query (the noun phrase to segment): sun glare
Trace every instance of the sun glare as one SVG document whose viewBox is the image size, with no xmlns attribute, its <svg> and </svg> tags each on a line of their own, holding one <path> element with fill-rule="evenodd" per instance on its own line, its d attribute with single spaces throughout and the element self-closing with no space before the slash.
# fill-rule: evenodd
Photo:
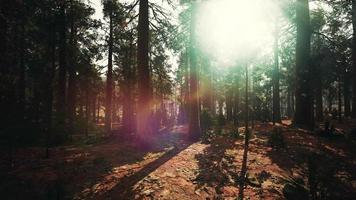
<svg viewBox="0 0 356 200">
<path fill-rule="evenodd" d="M 198 43 L 201 50 L 208 55 L 213 56 L 220 65 L 232 65 L 238 60 L 253 56 L 262 51 L 267 51 L 272 48 L 273 41 L 274 23 L 278 13 L 278 10 L 274 0 L 211 0 L 205 1 L 198 8 L 197 30 Z"/>
</svg>

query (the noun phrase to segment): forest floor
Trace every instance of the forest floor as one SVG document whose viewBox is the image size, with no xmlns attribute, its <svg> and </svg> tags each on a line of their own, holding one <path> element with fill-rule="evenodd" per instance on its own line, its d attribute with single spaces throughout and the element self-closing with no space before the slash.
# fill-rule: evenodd
<svg viewBox="0 0 356 200">
<path fill-rule="evenodd" d="M 51 150 L 51 159 L 43 159 L 43 148 L 25 148 L 16 150 L 12 169 L 7 168 L 4 163 L 0 161 L 0 189 L 1 199 L 181 199 L 237 199 L 239 188 L 238 183 L 242 162 L 244 142 L 243 137 L 234 138 L 226 136 L 216 136 L 208 143 L 196 142 L 192 143 L 187 140 L 187 126 L 177 126 L 157 134 L 157 140 L 153 148 L 149 151 L 137 150 L 135 143 L 116 136 L 108 140 L 93 144 L 62 146 Z M 319 198 L 325 195 L 326 199 L 356 199 L 356 144 L 342 136 L 331 138 L 321 137 L 301 129 L 296 129 L 284 124 L 279 124 L 284 140 L 284 145 L 277 149 L 271 147 L 269 140 L 273 128 L 272 124 L 256 124 L 254 133 L 250 142 L 248 154 L 246 186 L 244 190 L 244 199 L 307 199 L 311 188 Z"/>
</svg>

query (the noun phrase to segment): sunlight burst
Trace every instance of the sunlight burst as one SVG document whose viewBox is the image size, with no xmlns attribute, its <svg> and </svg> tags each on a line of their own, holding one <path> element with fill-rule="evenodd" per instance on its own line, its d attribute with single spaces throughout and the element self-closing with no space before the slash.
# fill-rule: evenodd
<svg viewBox="0 0 356 200">
<path fill-rule="evenodd" d="M 258 52 L 267 51 L 272 48 L 273 40 L 274 24 L 279 12 L 274 0 L 210 0 L 202 3 L 198 8 L 197 31 L 198 43 L 203 52 L 211 56 L 213 56 L 220 65 L 232 65 L 239 60 L 254 55 Z"/>
</svg>

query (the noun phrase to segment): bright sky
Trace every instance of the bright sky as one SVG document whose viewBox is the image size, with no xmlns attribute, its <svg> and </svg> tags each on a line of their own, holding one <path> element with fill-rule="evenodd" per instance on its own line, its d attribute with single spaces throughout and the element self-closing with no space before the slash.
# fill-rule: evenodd
<svg viewBox="0 0 356 200">
<path fill-rule="evenodd" d="M 273 44 L 273 35 L 275 28 L 275 21 L 279 12 L 273 0 L 209 0 L 201 4 L 198 10 L 197 29 L 197 33 L 199 45 L 204 52 L 215 59 L 220 65 L 233 65 L 238 61 L 242 59 L 248 58 L 262 52 L 272 48 Z"/>
</svg>

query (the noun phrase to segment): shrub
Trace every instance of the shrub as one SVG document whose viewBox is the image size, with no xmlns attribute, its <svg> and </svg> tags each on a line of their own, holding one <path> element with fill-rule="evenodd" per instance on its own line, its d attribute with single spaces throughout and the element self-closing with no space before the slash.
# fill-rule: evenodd
<svg viewBox="0 0 356 200">
<path fill-rule="evenodd" d="M 213 117 L 209 110 L 205 109 L 201 112 L 200 118 L 201 124 L 201 128 L 204 135 L 214 124 L 213 121 Z"/>
<path fill-rule="evenodd" d="M 285 143 L 281 128 L 277 127 L 274 127 L 273 131 L 272 132 L 269 137 L 268 141 L 269 143 L 272 147 L 273 148 L 280 149 L 278 148 L 283 148 L 285 147 Z"/>
</svg>

